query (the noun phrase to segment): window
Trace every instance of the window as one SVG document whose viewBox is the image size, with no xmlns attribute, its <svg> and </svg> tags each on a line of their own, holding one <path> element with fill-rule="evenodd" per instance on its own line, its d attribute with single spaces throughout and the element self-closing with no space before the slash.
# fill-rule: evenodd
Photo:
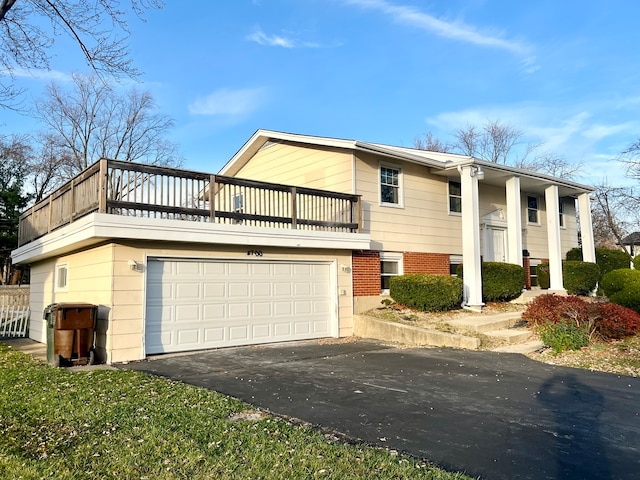
<svg viewBox="0 0 640 480">
<path fill-rule="evenodd" d="M 559 200 L 559 223 L 560 227 L 565 227 L 564 218 L 565 210 L 564 206 L 564 202 L 561 200 Z"/>
<path fill-rule="evenodd" d="M 462 264 L 462 256 L 458 255 L 450 255 L 450 275 L 453 276 L 457 276 L 457 269 L 460 264 Z"/>
<path fill-rule="evenodd" d="M 527 213 L 528 223 L 533 224 L 539 224 L 538 215 L 539 215 L 538 208 L 538 196 L 527 195 Z"/>
<path fill-rule="evenodd" d="M 462 203 L 461 188 L 461 182 L 449 181 L 448 185 L 449 191 L 449 213 L 461 213 L 462 209 L 461 207 Z"/>
<path fill-rule="evenodd" d="M 393 205 L 400 205 L 401 169 L 387 166 L 380 166 L 380 200 L 382 204 Z"/>
<path fill-rule="evenodd" d="M 239 213 L 243 213 L 244 203 L 244 198 L 242 193 L 240 193 L 235 195 L 234 200 L 234 212 Z"/>
<path fill-rule="evenodd" d="M 68 264 L 65 263 L 63 264 L 56 265 L 55 270 L 55 286 L 54 291 L 67 291 L 68 275 Z"/>
<path fill-rule="evenodd" d="M 380 268 L 381 272 L 381 294 L 389 294 L 389 289 L 391 277 L 401 275 L 402 273 L 402 254 L 381 252 L 380 258 L 381 262 Z"/>
<path fill-rule="evenodd" d="M 531 285 L 532 287 L 537 286 L 539 286 L 538 276 L 537 275 L 537 269 L 538 265 L 542 262 L 539 260 L 530 260 L 530 279 Z"/>
</svg>

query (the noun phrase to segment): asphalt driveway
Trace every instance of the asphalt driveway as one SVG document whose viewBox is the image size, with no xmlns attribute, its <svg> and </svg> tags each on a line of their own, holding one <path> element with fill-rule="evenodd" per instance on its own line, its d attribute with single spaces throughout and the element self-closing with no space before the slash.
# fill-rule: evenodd
<svg viewBox="0 0 640 480">
<path fill-rule="evenodd" d="M 222 349 L 177 356 L 162 356 L 120 367 L 149 372 L 221 392 L 274 412 L 333 429 L 366 442 L 406 452 L 445 468 L 489 479 L 640 479 L 640 379 L 572 369 L 537 363 L 521 355 L 446 349 L 400 349 L 366 341 L 352 343 L 299 342 L 266 346 Z"/>
</svg>

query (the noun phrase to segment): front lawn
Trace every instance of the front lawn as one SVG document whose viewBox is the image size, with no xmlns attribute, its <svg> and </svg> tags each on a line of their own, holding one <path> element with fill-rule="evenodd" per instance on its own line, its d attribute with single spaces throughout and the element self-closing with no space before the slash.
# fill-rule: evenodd
<svg viewBox="0 0 640 480">
<path fill-rule="evenodd" d="M 289 479 L 334 478 L 469 479 L 464 475 L 445 472 L 392 451 L 344 443 L 313 428 L 297 426 L 279 418 L 252 411 L 249 405 L 211 391 L 129 370 L 101 370 L 77 372 L 53 368 L 0 343 L 0 478 L 25 479 L 47 478 L 66 479 L 226 479 L 276 478 Z"/>
</svg>

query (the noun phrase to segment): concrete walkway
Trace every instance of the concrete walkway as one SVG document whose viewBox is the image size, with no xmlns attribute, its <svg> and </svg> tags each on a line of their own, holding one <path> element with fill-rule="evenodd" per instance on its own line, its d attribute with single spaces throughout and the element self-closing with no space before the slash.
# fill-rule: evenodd
<svg viewBox="0 0 640 480">
<path fill-rule="evenodd" d="M 278 414 L 289 416 L 338 431 L 371 444 L 407 452 L 453 471 L 461 471 L 486 479 L 640 479 L 640 379 L 541 364 L 517 354 L 442 349 L 396 348 L 366 341 L 348 343 L 307 342 L 214 350 L 186 355 L 162 356 L 119 367 L 145 371 L 222 392 Z"/>
</svg>

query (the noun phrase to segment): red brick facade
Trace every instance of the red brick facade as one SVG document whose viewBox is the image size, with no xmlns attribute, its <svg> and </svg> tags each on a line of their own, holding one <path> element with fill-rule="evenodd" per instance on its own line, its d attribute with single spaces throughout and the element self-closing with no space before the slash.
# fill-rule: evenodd
<svg viewBox="0 0 640 480">
<path fill-rule="evenodd" d="M 359 251 L 352 254 L 353 296 L 376 296 L 381 294 L 381 285 L 380 252 L 376 251 Z M 403 252 L 403 269 L 405 274 L 414 273 L 426 273 L 448 275 L 450 274 L 449 254 L 442 254 L 411 252 Z"/>
<path fill-rule="evenodd" d="M 450 275 L 450 256 L 446 254 L 424 253 L 414 252 L 403 252 L 403 269 L 405 274 L 421 273 Z"/>
<path fill-rule="evenodd" d="M 523 266 L 525 273 L 525 287 L 527 290 L 531 290 L 532 285 L 531 284 L 531 276 L 530 261 L 530 257 L 528 256 L 524 256 L 523 259 Z"/>
<path fill-rule="evenodd" d="M 373 296 L 380 295 L 381 289 L 380 253 L 376 251 L 360 251 L 352 253 L 353 296 Z"/>
</svg>

